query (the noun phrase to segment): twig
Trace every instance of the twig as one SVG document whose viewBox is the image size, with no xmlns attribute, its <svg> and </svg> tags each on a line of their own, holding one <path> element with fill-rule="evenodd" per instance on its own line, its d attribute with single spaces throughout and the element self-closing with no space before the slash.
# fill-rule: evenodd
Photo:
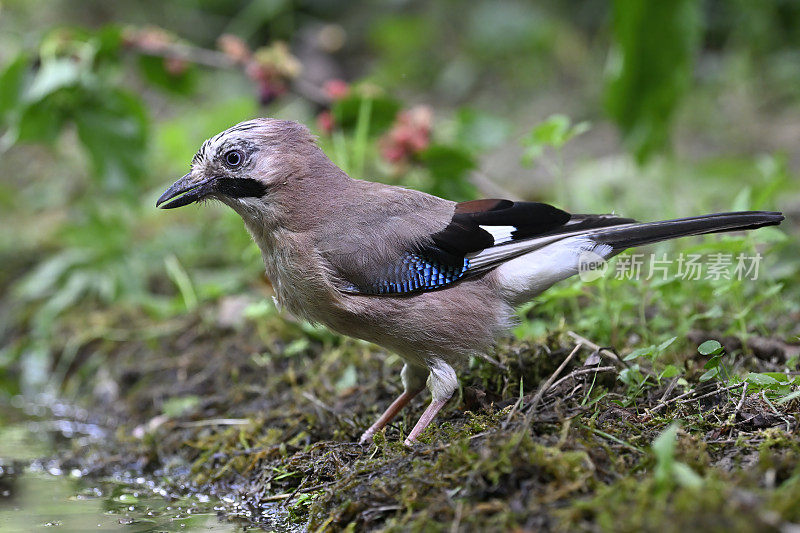
<svg viewBox="0 0 800 533">
<path fill-rule="evenodd" d="M 307 481 L 308 477 L 305 477 L 301 482 L 296 489 L 292 492 L 288 498 L 284 499 L 283 503 L 281 505 L 282 509 L 283 507 L 284 509 L 291 499 L 293 499 L 296 494 L 301 490 L 302 486 L 305 481 Z"/>
<path fill-rule="evenodd" d="M 623 446 L 643 454 L 646 454 L 646 452 L 638 447 L 621 439 L 610 434 L 597 429 L 591 427 L 581 423 L 578 423 L 578 426 L 602 437 L 606 438 Z"/>
<path fill-rule="evenodd" d="M 608 358 L 613 362 L 625 368 L 629 368 L 629 365 L 614 353 L 607 349 L 601 347 L 595 343 L 583 337 L 572 331 L 568 331 L 567 334 L 576 342 L 583 344 Z"/>
<path fill-rule="evenodd" d="M 649 411 L 651 414 L 654 413 L 667 405 L 667 397 L 671 394 L 675 387 L 679 378 L 676 376 L 670 383 L 659 401 L 659 403 L 656 407 Z"/>
<path fill-rule="evenodd" d="M 776 415 L 780 418 L 782 418 L 781 413 L 776 409 L 772 403 L 767 397 L 764 390 L 761 390 L 761 395 L 763 399 L 771 409 L 775 415 Z"/>
<path fill-rule="evenodd" d="M 176 423 L 177 427 L 189 428 L 194 427 L 201 427 L 215 425 L 247 425 L 251 423 L 251 419 L 233 419 L 218 418 L 212 419 Z"/>
<path fill-rule="evenodd" d="M 735 420 L 743 406 L 746 396 L 747 390 L 747 386 L 745 386 L 742 391 L 742 394 L 740 399 L 735 409 L 733 420 L 735 421 Z"/>
<path fill-rule="evenodd" d="M 511 410 L 510 410 L 508 415 L 502 424 L 500 429 L 505 430 L 513 417 L 516 413 L 522 402 L 523 397 L 519 396 L 517 400 L 513 405 Z"/>
<path fill-rule="evenodd" d="M 502 424 L 501 427 L 502 430 L 505 430 L 515 414 L 522 404 L 524 397 L 522 394 L 522 384 L 520 384 L 520 393 L 517 399 L 505 420 Z"/>
<path fill-rule="evenodd" d="M 727 387 L 722 388 L 718 388 L 710 392 L 694 398 L 690 398 L 677 402 L 681 404 L 697 401 L 704 398 L 741 387 L 741 386 L 747 382 L 742 383 L 738 383 Z"/>
<path fill-rule="evenodd" d="M 556 389 L 560 384 L 569 379 L 580 375 L 594 373 L 610 371 L 616 370 L 616 367 L 612 366 L 605 366 L 601 367 L 596 367 L 576 369 L 569 374 L 560 379 L 551 385 L 548 390 Z"/>
<path fill-rule="evenodd" d="M 560 365 L 544 384 L 540 386 L 529 407 L 529 411 L 525 421 L 526 425 L 530 425 L 534 415 L 537 406 L 545 392 L 548 389 L 570 361 L 583 345 L 580 341 L 574 348 L 566 358 L 565 358 Z"/>
<path fill-rule="evenodd" d="M 332 414 L 338 418 L 338 413 L 334 409 L 323 402 L 309 391 L 304 391 L 301 395 L 310 401 L 319 408 Z"/>
<path fill-rule="evenodd" d="M 678 375 L 671 380 L 671 381 L 664 393 L 659 401 L 660 402 L 665 402 L 676 386 L 678 381 Z"/>
<path fill-rule="evenodd" d="M 649 412 L 653 413 L 665 407 L 669 404 L 687 397 L 697 392 L 696 390 L 692 390 L 675 397 L 658 405 Z"/>
</svg>

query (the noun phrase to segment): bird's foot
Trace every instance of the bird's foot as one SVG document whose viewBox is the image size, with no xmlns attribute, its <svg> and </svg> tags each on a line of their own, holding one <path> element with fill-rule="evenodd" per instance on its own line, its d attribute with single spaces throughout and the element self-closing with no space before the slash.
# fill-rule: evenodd
<svg viewBox="0 0 800 533">
<path fill-rule="evenodd" d="M 374 435 L 385 427 L 407 403 L 417 395 L 423 389 L 419 389 L 411 391 L 405 391 L 392 403 L 375 423 L 363 433 L 359 441 L 360 444 L 364 444 L 371 443 Z"/>
<path fill-rule="evenodd" d="M 359 444 L 363 445 L 372 443 L 375 432 L 374 432 L 371 427 L 370 429 L 366 430 L 361 436 L 359 440 Z"/>
<path fill-rule="evenodd" d="M 432 400 L 404 442 L 405 446 L 413 446 L 419 436 L 430 424 L 436 415 L 447 402 L 448 398 L 441 400 Z"/>
</svg>

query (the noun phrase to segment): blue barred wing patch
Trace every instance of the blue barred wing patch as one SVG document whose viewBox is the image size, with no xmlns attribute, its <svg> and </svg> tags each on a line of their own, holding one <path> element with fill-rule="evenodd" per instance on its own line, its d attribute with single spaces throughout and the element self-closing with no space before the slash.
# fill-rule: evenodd
<svg viewBox="0 0 800 533">
<path fill-rule="evenodd" d="M 384 272 L 375 279 L 373 283 L 358 287 L 352 286 L 347 288 L 347 290 L 364 294 L 385 295 L 410 293 L 437 289 L 453 283 L 463 277 L 469 269 L 469 258 L 464 258 L 460 264 L 449 264 L 442 261 L 438 261 L 413 252 L 407 252 L 394 265 L 388 265 Z"/>
</svg>

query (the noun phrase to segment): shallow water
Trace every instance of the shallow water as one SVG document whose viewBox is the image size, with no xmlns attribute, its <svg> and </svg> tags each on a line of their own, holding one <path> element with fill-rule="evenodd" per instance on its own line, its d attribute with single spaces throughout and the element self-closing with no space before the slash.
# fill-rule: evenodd
<svg viewBox="0 0 800 533">
<path fill-rule="evenodd" d="M 101 429 L 96 427 L 77 427 L 63 421 L 42 420 L 28 409 L 12 406 L 0 406 L 0 532 L 56 531 L 60 532 L 109 531 L 143 532 L 156 531 L 202 531 L 225 532 L 246 530 L 241 525 L 227 520 L 219 513 L 223 508 L 220 503 L 207 495 L 195 494 L 187 496 L 172 494 L 151 479 L 126 477 L 98 480 L 85 479 L 79 470 L 64 472 L 41 458 L 51 456 L 60 442 L 67 443 L 64 437 L 77 434 L 89 435 Z M 53 439 L 55 433 L 61 438 Z"/>
<path fill-rule="evenodd" d="M 236 525 L 218 518 L 213 503 L 202 498 L 187 499 L 171 502 L 155 495 L 146 495 L 135 487 L 113 482 L 90 483 L 84 480 L 33 471 L 26 469 L 15 479 L 9 491 L 4 487 L 1 491 L 8 496 L 0 497 L 0 531 L 7 532 L 50 531 L 122 531 L 135 532 L 158 531 L 207 531 L 220 532 L 241 531 Z"/>
</svg>

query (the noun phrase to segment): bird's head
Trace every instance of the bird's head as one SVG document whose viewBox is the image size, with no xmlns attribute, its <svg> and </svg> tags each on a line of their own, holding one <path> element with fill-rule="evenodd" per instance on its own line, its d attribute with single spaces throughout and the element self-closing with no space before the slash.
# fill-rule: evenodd
<svg viewBox="0 0 800 533">
<path fill-rule="evenodd" d="M 295 122 L 264 118 L 260 118 L 240 123 L 205 141 L 192 160 L 190 172 L 179 179 L 162 194 L 155 205 L 164 209 L 176 208 L 207 199 L 216 199 L 239 211 L 259 204 L 275 188 L 286 183 L 288 177 L 297 172 L 315 146 L 313 137 L 305 126 Z"/>
</svg>

